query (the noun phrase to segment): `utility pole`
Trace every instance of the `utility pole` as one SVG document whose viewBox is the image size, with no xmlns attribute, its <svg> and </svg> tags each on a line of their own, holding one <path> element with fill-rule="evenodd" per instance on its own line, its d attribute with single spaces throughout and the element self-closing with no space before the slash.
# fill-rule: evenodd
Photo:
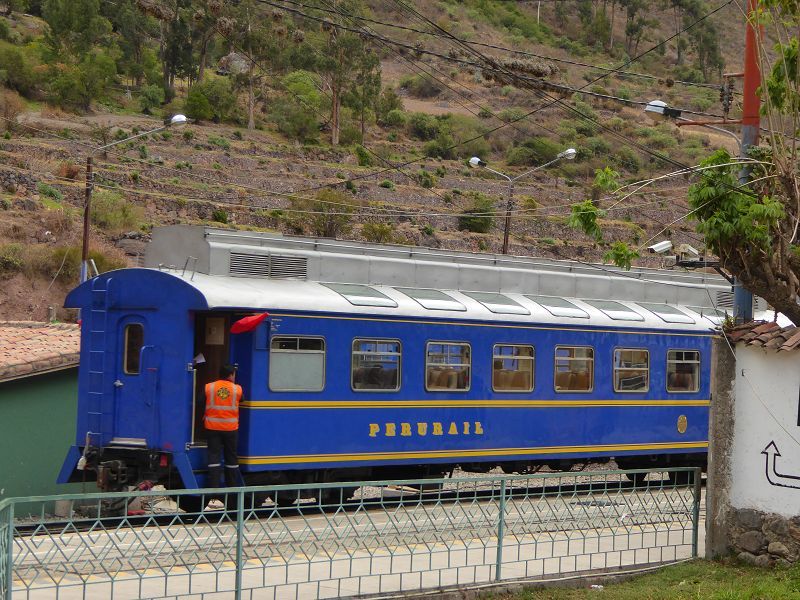
<svg viewBox="0 0 800 600">
<path fill-rule="evenodd" d="M 758 58 L 758 44 L 760 36 L 760 26 L 756 25 L 757 6 L 758 0 L 748 0 L 743 81 L 743 103 L 741 143 L 741 157 L 746 159 L 749 148 L 758 144 L 760 124 L 760 98 L 758 94 L 758 88 L 761 84 L 760 64 Z M 739 281 L 734 279 L 734 317 L 737 322 L 750 322 L 753 318 L 753 298 L 752 293 L 743 287 Z M 743 167 L 739 176 L 740 185 L 746 185 L 749 178 L 750 171 L 749 167 Z"/>
</svg>

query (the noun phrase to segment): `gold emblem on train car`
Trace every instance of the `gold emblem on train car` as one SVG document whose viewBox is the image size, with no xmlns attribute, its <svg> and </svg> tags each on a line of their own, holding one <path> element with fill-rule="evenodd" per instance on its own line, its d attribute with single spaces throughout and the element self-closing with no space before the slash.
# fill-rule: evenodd
<svg viewBox="0 0 800 600">
<path fill-rule="evenodd" d="M 680 434 L 684 434 L 687 430 L 688 422 L 686 415 L 680 415 L 677 420 L 677 430 Z"/>
</svg>

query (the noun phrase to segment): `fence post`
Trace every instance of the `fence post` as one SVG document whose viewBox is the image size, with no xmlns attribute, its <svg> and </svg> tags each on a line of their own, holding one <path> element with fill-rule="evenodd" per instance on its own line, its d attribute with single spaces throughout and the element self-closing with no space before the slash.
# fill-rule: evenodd
<svg viewBox="0 0 800 600">
<path fill-rule="evenodd" d="M 698 556 L 698 544 L 699 528 L 700 512 L 701 490 L 701 477 L 702 471 L 700 467 L 696 467 L 693 472 L 694 473 L 693 500 L 693 514 L 692 519 L 693 523 L 692 538 L 692 557 L 695 558 Z"/>
<path fill-rule="evenodd" d="M 506 479 L 501 480 L 498 524 L 495 578 L 496 582 L 501 579 L 502 571 L 502 565 L 503 543 L 505 524 L 506 496 Z"/>
<path fill-rule="evenodd" d="M 237 494 L 237 509 L 236 532 L 236 553 L 235 592 L 235 600 L 241 600 L 242 590 L 243 551 L 244 519 L 244 491 L 240 489 Z"/>
<path fill-rule="evenodd" d="M 5 563 L 3 567 L 5 577 L 4 584 L 5 589 L 0 589 L 0 600 L 10 600 L 12 595 L 13 577 L 13 557 L 14 535 L 14 503 L 9 503 L 5 511 L 6 527 L 7 527 L 5 544 L 6 548 L 2 558 Z"/>
</svg>

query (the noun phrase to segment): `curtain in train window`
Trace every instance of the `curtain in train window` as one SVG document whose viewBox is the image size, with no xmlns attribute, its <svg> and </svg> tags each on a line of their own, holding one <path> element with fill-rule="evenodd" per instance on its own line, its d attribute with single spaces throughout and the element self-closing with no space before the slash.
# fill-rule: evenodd
<svg viewBox="0 0 800 600">
<path fill-rule="evenodd" d="M 353 390 L 398 391 L 400 386 L 401 345 L 399 341 L 395 340 L 371 339 L 354 339 L 352 349 L 352 360 L 351 383 Z"/>
<path fill-rule="evenodd" d="M 271 339 L 269 367 L 269 386 L 271 391 L 308 391 L 317 392 L 324 390 L 325 380 L 325 339 L 313 337 L 275 336 Z"/>
<path fill-rule="evenodd" d="M 593 389 L 594 363 L 593 348 L 586 347 L 557 346 L 555 350 L 555 362 L 554 385 L 556 391 L 561 392 L 588 392 Z"/>
<path fill-rule="evenodd" d="M 471 367 L 471 352 L 469 344 L 459 343 L 428 342 L 426 352 L 426 389 L 430 391 L 466 391 L 470 389 Z"/>
<path fill-rule="evenodd" d="M 644 349 L 615 349 L 614 354 L 614 392 L 647 392 L 649 388 L 649 352 Z"/>
<path fill-rule="evenodd" d="M 667 357 L 667 392 L 697 392 L 699 388 L 700 356 L 699 351 L 691 350 L 669 350 Z"/>
<path fill-rule="evenodd" d="M 507 392 L 529 392 L 533 390 L 534 360 L 534 347 L 529 345 L 517 345 L 495 344 L 493 350 L 493 364 L 492 383 L 494 391 Z"/>
</svg>

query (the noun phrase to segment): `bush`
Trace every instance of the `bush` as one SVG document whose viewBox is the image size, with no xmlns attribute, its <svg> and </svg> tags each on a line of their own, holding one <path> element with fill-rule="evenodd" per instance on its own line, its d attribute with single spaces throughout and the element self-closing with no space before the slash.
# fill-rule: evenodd
<svg viewBox="0 0 800 600">
<path fill-rule="evenodd" d="M 407 120 L 407 114 L 402 110 L 394 109 L 389 111 L 382 120 L 382 124 L 391 127 L 405 127 Z"/>
<path fill-rule="evenodd" d="M 0 274 L 13 273 L 18 272 L 22 269 L 23 263 L 23 249 L 22 245 L 14 243 L 0 245 Z"/>
<path fill-rule="evenodd" d="M 620 168 L 632 173 L 638 173 L 641 167 L 641 162 L 638 154 L 629 147 L 625 146 L 621 146 L 614 154 L 612 162 Z"/>
<path fill-rule="evenodd" d="M 63 196 L 62 192 L 48 184 L 44 182 L 37 182 L 37 190 L 39 194 L 59 203 L 63 200 Z"/>
<path fill-rule="evenodd" d="M 182 137 L 185 142 L 191 142 L 194 137 L 194 131 L 190 129 L 185 129 L 182 133 Z"/>
<path fill-rule="evenodd" d="M 315 113 L 306 109 L 302 105 L 287 99 L 278 101 L 274 104 L 271 118 L 277 126 L 279 132 L 291 139 L 304 143 L 315 142 L 319 135 L 319 124 Z"/>
<path fill-rule="evenodd" d="M 86 111 L 90 109 L 92 101 L 105 98 L 109 92 L 116 79 L 116 63 L 110 54 L 98 49 L 89 52 L 83 56 L 77 65 L 70 65 L 63 63 L 58 63 L 51 68 L 49 76 L 50 80 L 48 91 L 48 97 L 51 102 L 61 107 Z"/>
<path fill-rule="evenodd" d="M 407 90 L 410 95 L 422 98 L 430 98 L 439 95 L 442 91 L 442 87 L 433 78 L 422 75 L 408 75 L 401 78 L 399 86 L 403 89 Z"/>
<path fill-rule="evenodd" d="M 155 109 L 159 108 L 165 102 L 165 93 L 162 87 L 157 85 L 147 85 L 142 88 L 139 99 L 141 109 L 144 114 L 150 114 Z"/>
<path fill-rule="evenodd" d="M 212 221 L 224 224 L 226 224 L 230 221 L 227 213 L 223 208 L 217 208 L 212 211 L 212 215 L 211 217 Z"/>
<path fill-rule="evenodd" d="M 464 215 L 458 217 L 458 229 L 478 233 L 488 233 L 491 229 L 494 222 L 494 218 L 492 214 L 485 214 L 494 212 L 494 202 L 484 194 L 477 192 L 472 193 L 473 201 L 470 207 L 464 211 Z"/>
<path fill-rule="evenodd" d="M 423 148 L 423 152 L 426 156 L 431 158 L 450 159 L 455 157 L 454 149 L 455 142 L 450 132 L 445 129 L 440 129 L 436 136 L 435 140 L 426 143 Z"/>
<path fill-rule="evenodd" d="M 206 120 L 210 119 L 217 123 L 228 119 L 235 107 L 236 97 L 232 89 L 230 81 L 226 78 L 214 78 L 207 79 L 192 86 L 187 96 L 186 107 L 187 116 L 199 120 Z"/>
<path fill-rule="evenodd" d="M 403 112 L 403 104 L 402 100 L 392 88 L 385 88 L 380 95 L 376 104 L 375 110 L 377 119 L 379 123 L 384 124 L 386 119 L 391 112 Z"/>
<path fill-rule="evenodd" d="M 431 173 L 425 170 L 420 170 L 417 176 L 418 181 L 421 187 L 428 189 L 433 188 L 435 181 L 435 179 Z"/>
<path fill-rule="evenodd" d="M 209 135 L 207 139 L 208 143 L 215 146 L 219 147 L 225 150 L 230 150 L 231 146 L 230 142 L 226 139 L 215 135 Z"/>
<path fill-rule="evenodd" d="M 3 119 L 3 128 L 7 131 L 12 131 L 16 128 L 18 116 L 24 111 L 24 104 L 19 96 L 13 91 L 8 90 L 0 92 L 0 115 Z"/>
<path fill-rule="evenodd" d="M 379 182 L 379 187 L 381 187 L 387 189 L 393 190 L 396 188 L 395 187 L 394 183 L 389 180 L 383 180 L 380 184 Z"/>
<path fill-rule="evenodd" d="M 316 199 L 292 198 L 293 208 L 309 212 L 297 217 L 294 223 L 294 228 L 300 233 L 308 231 L 313 235 L 321 237 L 336 237 L 348 233 L 352 226 L 352 214 L 359 203 L 346 193 L 332 188 L 325 188 L 316 193 Z"/>
<path fill-rule="evenodd" d="M 344 146 L 350 146 L 356 143 L 363 143 L 363 137 L 359 127 L 348 125 L 340 128 L 340 132 L 339 143 Z"/>
<path fill-rule="evenodd" d="M 121 231 L 127 229 L 138 229 L 143 213 L 142 208 L 126 201 L 120 193 L 107 190 L 97 190 L 93 195 L 90 214 L 91 222 L 98 227 L 109 232 Z"/>
<path fill-rule="evenodd" d="M 362 235 L 366 241 L 377 243 L 389 243 L 393 241 L 395 237 L 393 224 L 387 223 L 365 223 L 362 229 Z"/>
<path fill-rule="evenodd" d="M 209 100 L 198 86 L 193 86 L 188 92 L 184 107 L 187 116 L 197 122 L 212 119 L 214 114 Z"/>
<path fill-rule="evenodd" d="M 539 137 L 535 137 L 525 141 L 522 145 L 511 149 L 507 156 L 507 161 L 509 165 L 518 166 L 534 166 L 542 164 L 555 159 L 560 150 L 560 146 L 546 138 Z"/>
<path fill-rule="evenodd" d="M 22 95 L 26 97 L 31 97 L 36 90 L 37 84 L 37 77 L 33 68 L 20 48 L 7 44 L 2 44 L 0 47 L 0 82 L 15 90 Z"/>
<path fill-rule="evenodd" d="M 373 166 L 374 163 L 373 158 L 369 151 L 361 145 L 357 145 L 355 148 L 355 153 L 359 166 L 366 167 Z"/>
<path fill-rule="evenodd" d="M 409 132 L 412 136 L 424 141 L 433 140 L 439 132 L 439 123 L 434 116 L 423 113 L 412 113 L 408 121 Z"/>
</svg>

